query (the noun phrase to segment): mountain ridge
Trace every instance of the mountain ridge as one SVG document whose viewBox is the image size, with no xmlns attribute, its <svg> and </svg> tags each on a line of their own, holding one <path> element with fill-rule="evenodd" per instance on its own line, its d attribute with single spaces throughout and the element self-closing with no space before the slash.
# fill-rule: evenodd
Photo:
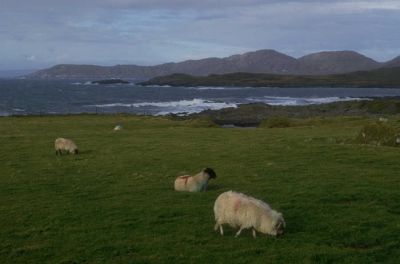
<svg viewBox="0 0 400 264">
<path fill-rule="evenodd" d="M 179 73 L 201 76 L 205 76 L 211 74 L 224 74 L 238 72 L 276 74 L 309 75 L 337 74 L 376 69 L 382 67 L 391 62 L 397 65 L 396 58 L 385 63 L 381 63 L 354 51 L 328 51 L 318 52 L 306 55 L 299 58 L 295 58 L 272 49 L 264 49 L 262 50 L 252 51 L 241 54 L 237 54 L 222 58 L 212 57 L 195 60 L 187 60 L 179 62 L 172 62 L 151 66 L 142 66 L 133 64 L 109 66 L 105 66 L 86 64 L 59 64 L 47 69 L 41 70 L 26 76 L 27 78 L 46 79 L 68 79 L 91 78 L 129 78 L 146 79 L 170 74 Z"/>
<path fill-rule="evenodd" d="M 398 56 L 396 57 L 391 60 L 384 63 L 383 67 L 400 67 L 400 56 Z"/>
</svg>

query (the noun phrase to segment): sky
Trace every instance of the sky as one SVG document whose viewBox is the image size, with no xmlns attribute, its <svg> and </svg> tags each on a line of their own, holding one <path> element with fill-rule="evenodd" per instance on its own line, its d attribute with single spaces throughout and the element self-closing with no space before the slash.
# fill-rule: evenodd
<svg viewBox="0 0 400 264">
<path fill-rule="evenodd" d="M 262 49 L 273 49 L 297 58 L 310 53 L 328 50 L 354 50 L 379 61 L 386 61 L 400 55 L 400 0 L 374 0 L 325 1 L 307 0 L 302 1 L 254 0 L 0 0 L 0 70 L 21 69 L 40 69 L 63 63 L 108 65 L 123 64 L 153 65 L 167 62 L 210 57 L 224 57 L 235 54 Z"/>
</svg>

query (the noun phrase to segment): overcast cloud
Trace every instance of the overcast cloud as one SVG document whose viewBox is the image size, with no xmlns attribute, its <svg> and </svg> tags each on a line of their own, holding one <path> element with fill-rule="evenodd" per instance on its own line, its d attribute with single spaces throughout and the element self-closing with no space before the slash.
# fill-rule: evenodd
<svg viewBox="0 0 400 264">
<path fill-rule="evenodd" d="M 323 50 L 354 50 L 380 61 L 386 61 L 400 55 L 400 34 L 398 28 L 400 24 L 400 1 L 311 1 L 211 0 L 142 0 L 0 0 L 0 69 L 19 69 L 47 67 L 61 63 L 98 64 L 104 65 L 125 64 L 150 65 L 165 62 L 214 56 L 220 57 L 260 49 L 274 49 L 296 57 Z"/>
</svg>

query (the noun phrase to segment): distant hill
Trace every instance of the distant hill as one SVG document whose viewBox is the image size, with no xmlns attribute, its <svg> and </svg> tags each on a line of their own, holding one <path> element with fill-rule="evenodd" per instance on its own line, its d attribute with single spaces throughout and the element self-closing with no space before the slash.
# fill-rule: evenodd
<svg viewBox="0 0 400 264">
<path fill-rule="evenodd" d="M 335 51 L 331 52 L 323 52 L 315 53 L 301 57 L 298 60 L 300 64 L 300 72 L 303 74 L 330 74 L 347 73 L 357 71 L 372 70 L 381 67 L 380 63 L 372 59 L 353 51 Z"/>
<path fill-rule="evenodd" d="M 152 66 L 126 65 L 106 66 L 61 64 L 47 69 L 41 70 L 27 76 L 28 78 L 53 79 L 102 78 L 102 79 L 113 78 L 129 78 L 146 79 L 158 76 L 180 73 L 201 76 L 205 76 L 211 74 L 222 74 L 240 72 L 297 75 L 315 75 L 345 73 L 380 68 L 382 64 L 353 51 L 334 51 L 315 53 L 297 59 L 274 50 L 267 50 L 267 49 L 221 58 L 208 58 L 196 60 L 190 60 L 174 63 L 168 63 Z"/>
<path fill-rule="evenodd" d="M 382 66 L 387 67 L 400 67 L 400 56 L 397 56 L 397 57 L 383 64 L 385 65 Z"/>
<path fill-rule="evenodd" d="M 400 67 L 394 68 L 382 68 L 369 71 L 361 71 L 345 74 L 323 75 L 288 75 L 268 74 L 246 73 L 234 73 L 218 75 L 214 74 L 207 76 L 197 76 L 182 74 L 175 74 L 153 78 L 148 81 L 140 83 L 142 85 L 159 85 L 182 86 L 223 86 L 252 87 L 363 87 L 400 88 Z"/>
<path fill-rule="evenodd" d="M 25 70 L 0 70 L 0 78 L 14 78 L 27 75 L 33 73 L 37 71 L 38 70 L 27 69 Z"/>
</svg>

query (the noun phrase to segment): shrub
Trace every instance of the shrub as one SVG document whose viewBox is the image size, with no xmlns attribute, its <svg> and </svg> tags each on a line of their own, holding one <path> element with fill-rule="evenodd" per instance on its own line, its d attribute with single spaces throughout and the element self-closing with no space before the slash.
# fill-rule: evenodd
<svg viewBox="0 0 400 264">
<path fill-rule="evenodd" d="M 188 126 L 193 127 L 218 127 L 218 125 L 211 119 L 213 118 L 207 117 L 199 117 L 191 119 L 185 121 Z"/>
<path fill-rule="evenodd" d="M 265 119 L 260 123 L 260 127 L 275 128 L 284 128 L 294 126 L 294 121 L 287 117 L 272 117 L 270 118 Z"/>
<path fill-rule="evenodd" d="M 366 144 L 389 146 L 397 146 L 398 142 L 399 133 L 397 129 L 391 125 L 383 122 L 374 122 L 376 123 L 371 123 L 364 126 L 359 133 L 356 139 L 357 143 Z"/>
</svg>

